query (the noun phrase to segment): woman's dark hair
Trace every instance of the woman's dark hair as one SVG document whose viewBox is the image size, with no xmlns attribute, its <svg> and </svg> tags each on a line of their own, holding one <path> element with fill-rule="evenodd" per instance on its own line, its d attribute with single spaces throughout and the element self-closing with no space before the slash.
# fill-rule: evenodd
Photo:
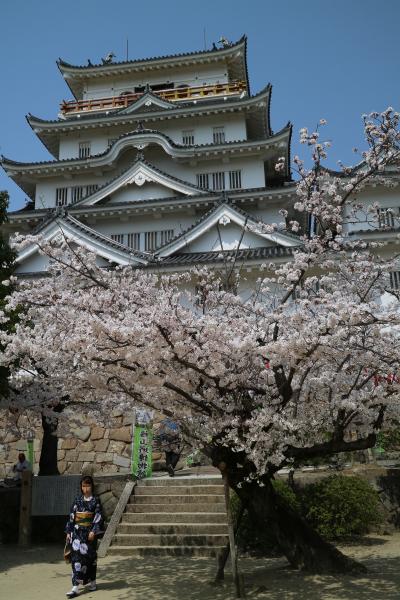
<svg viewBox="0 0 400 600">
<path fill-rule="evenodd" d="M 80 489 L 82 493 L 82 485 L 83 483 L 90 484 L 92 489 L 92 495 L 94 495 L 94 482 L 92 477 L 90 476 L 84 476 L 81 478 L 80 485 Z"/>
</svg>

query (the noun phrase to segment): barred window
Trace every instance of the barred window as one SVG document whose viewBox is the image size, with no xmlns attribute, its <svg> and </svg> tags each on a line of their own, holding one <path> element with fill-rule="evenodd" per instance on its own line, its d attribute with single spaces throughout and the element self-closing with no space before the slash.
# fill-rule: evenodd
<svg viewBox="0 0 400 600">
<path fill-rule="evenodd" d="M 216 173 L 212 173 L 213 185 L 213 190 L 224 190 L 225 188 L 225 173 L 223 172 L 214 172 Z"/>
<path fill-rule="evenodd" d="M 395 219 L 394 215 L 396 209 L 392 208 L 382 209 L 378 209 L 378 217 L 379 227 L 381 228 L 394 227 L 395 225 Z M 398 213 L 398 208 L 397 211 Z"/>
<path fill-rule="evenodd" d="M 90 156 L 91 150 L 91 145 L 90 141 L 86 141 L 84 142 L 80 142 L 79 145 L 79 158 L 85 158 Z"/>
<path fill-rule="evenodd" d="M 153 231 L 149 232 L 145 232 L 145 251 L 152 251 L 156 249 L 157 245 L 157 233 L 156 231 Z"/>
<path fill-rule="evenodd" d="M 201 189 L 209 189 L 209 174 L 207 173 L 196 174 L 197 180 L 197 186 Z"/>
<path fill-rule="evenodd" d="M 94 193 L 98 188 L 98 184 L 91 184 L 86 186 L 86 195 L 89 195 Z"/>
<path fill-rule="evenodd" d="M 73 186 L 71 189 L 71 200 L 72 204 L 73 204 L 77 202 L 83 198 L 84 194 L 84 190 L 86 190 L 87 189 L 83 186 Z"/>
<path fill-rule="evenodd" d="M 63 187 L 61 188 L 56 188 L 56 206 L 63 206 L 67 205 L 68 201 L 68 187 Z"/>
<path fill-rule="evenodd" d="M 182 131 L 182 143 L 186 145 L 194 145 L 194 130 L 186 130 Z"/>
<path fill-rule="evenodd" d="M 223 126 L 213 127 L 213 143 L 216 144 L 224 143 L 225 141 L 225 129 Z"/>
<path fill-rule="evenodd" d="M 140 233 L 128 233 L 127 236 L 127 246 L 135 250 L 140 250 Z"/>
<path fill-rule="evenodd" d="M 122 244 L 124 243 L 124 234 L 111 234 L 111 239 L 116 242 Z"/>
<path fill-rule="evenodd" d="M 229 171 L 229 179 L 230 189 L 239 189 L 242 187 L 241 180 L 241 171 L 239 170 L 235 170 L 233 171 Z"/>
<path fill-rule="evenodd" d="M 394 272 L 390 272 L 390 286 L 392 290 L 400 290 L 400 271 L 392 271 Z"/>
<path fill-rule="evenodd" d="M 159 245 L 162 246 L 169 242 L 174 236 L 174 230 L 172 229 L 167 229 L 169 230 L 164 230 L 160 231 L 160 236 Z"/>
</svg>

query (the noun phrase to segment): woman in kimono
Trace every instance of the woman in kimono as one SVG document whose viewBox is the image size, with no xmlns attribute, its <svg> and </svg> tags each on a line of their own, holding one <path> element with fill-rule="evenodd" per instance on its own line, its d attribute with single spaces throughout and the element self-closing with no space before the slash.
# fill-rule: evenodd
<svg viewBox="0 0 400 600">
<path fill-rule="evenodd" d="M 94 488 L 93 479 L 89 476 L 84 476 L 81 480 L 80 484 L 81 494 L 77 496 L 71 508 L 69 519 L 66 526 L 67 541 L 71 546 L 72 590 L 66 594 L 68 598 L 73 598 L 79 596 L 79 584 L 89 584 L 89 591 L 96 591 L 97 549 L 97 544 L 96 537 L 102 530 L 102 521 L 101 505 L 98 497 L 94 496 Z"/>
</svg>

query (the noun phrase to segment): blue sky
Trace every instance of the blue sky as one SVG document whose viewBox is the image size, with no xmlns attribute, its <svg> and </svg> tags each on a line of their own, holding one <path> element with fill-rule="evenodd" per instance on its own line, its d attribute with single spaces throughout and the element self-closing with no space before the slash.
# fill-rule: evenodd
<svg viewBox="0 0 400 600">
<path fill-rule="evenodd" d="M 283 0 L 279 2 L 267 0 L 121 0 L 115 2 L 108 0 L 2 0 L 0 48 L 1 75 L 0 114 L 0 153 L 18 161 L 37 161 L 51 158 L 23 117 L 29 112 L 41 118 L 56 119 L 60 100 L 72 98 L 55 64 L 58 56 L 73 64 L 86 64 L 88 58 L 96 63 L 112 49 L 118 61 L 126 58 L 126 39 L 129 39 L 129 59 L 192 51 L 204 48 L 204 28 L 207 48 L 222 35 L 235 42 L 245 32 L 248 37 L 248 63 L 251 89 L 254 94 L 269 82 L 273 84 L 271 119 L 273 129 L 277 131 L 290 120 L 294 125 L 292 153 L 303 153 L 297 142 L 299 128 L 306 126 L 311 128 L 323 117 L 329 122 L 324 135 L 333 142 L 328 164 L 335 168 L 338 158 L 350 163 L 355 160 L 350 150 L 355 146 L 362 148 L 361 114 L 375 110 L 381 111 L 389 105 L 400 110 L 400 63 L 399 40 L 400 0 Z M 8 189 L 11 197 L 11 210 L 21 208 L 25 202 L 25 194 L 0 170 L 0 189 Z"/>
</svg>

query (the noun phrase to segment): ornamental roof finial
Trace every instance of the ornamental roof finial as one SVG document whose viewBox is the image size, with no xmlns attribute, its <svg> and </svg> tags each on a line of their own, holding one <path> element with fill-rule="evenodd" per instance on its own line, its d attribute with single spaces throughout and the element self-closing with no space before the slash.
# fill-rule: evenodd
<svg viewBox="0 0 400 600">
<path fill-rule="evenodd" d="M 105 57 L 101 59 L 103 65 L 112 63 L 113 59 L 114 57 L 115 59 L 115 55 L 111 50 Z"/>
<path fill-rule="evenodd" d="M 228 39 L 223 36 L 221 36 L 219 40 L 219 43 L 222 44 L 222 47 L 225 48 L 231 47 L 234 44 L 228 40 Z"/>
</svg>

